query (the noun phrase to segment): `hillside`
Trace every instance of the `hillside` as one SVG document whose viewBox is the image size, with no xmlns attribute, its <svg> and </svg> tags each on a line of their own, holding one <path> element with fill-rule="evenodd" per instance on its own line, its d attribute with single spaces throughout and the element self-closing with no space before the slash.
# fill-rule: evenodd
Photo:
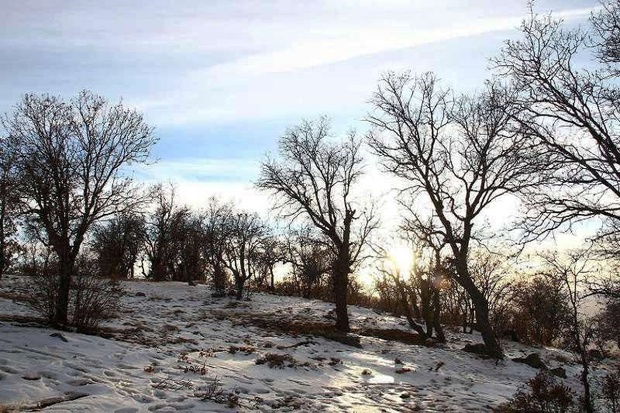
<svg viewBox="0 0 620 413">
<path fill-rule="evenodd" d="M 508 360 L 537 351 L 550 367 L 563 366 L 567 372 L 566 383 L 578 389 L 578 367 L 567 360 L 570 355 L 554 349 L 534 349 L 515 343 L 504 343 L 508 359 L 502 362 L 486 360 L 460 350 L 466 343 L 480 341 L 477 335 L 449 333 L 447 346 L 433 348 L 372 337 L 384 335 L 380 330 L 389 330 L 390 336 L 398 336 L 398 330 L 409 331 L 404 320 L 357 307 L 350 307 L 352 324 L 362 348 L 347 345 L 321 336 L 303 334 L 308 330 L 329 337 L 331 304 L 318 301 L 256 293 L 247 301 L 212 298 L 207 286 L 178 283 L 124 282 L 125 294 L 119 318 L 103 324 L 104 337 L 65 332 L 54 336 L 55 330 L 37 327 L 27 320 L 36 315 L 12 298 L 20 278 L 8 276 L 0 280 L 0 405 L 28 411 L 49 404 L 45 411 L 167 412 L 174 411 L 216 412 L 225 411 L 268 411 L 433 412 L 487 411 L 509 398 L 522 383 L 535 375 L 536 369 Z"/>
</svg>

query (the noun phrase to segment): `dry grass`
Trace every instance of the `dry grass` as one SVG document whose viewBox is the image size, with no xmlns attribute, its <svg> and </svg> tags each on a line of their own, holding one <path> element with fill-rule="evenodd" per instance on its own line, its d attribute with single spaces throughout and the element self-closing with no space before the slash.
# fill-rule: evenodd
<svg viewBox="0 0 620 413">
<path fill-rule="evenodd" d="M 46 321 L 44 318 L 35 316 L 29 316 L 9 314 L 0 314 L 0 321 L 4 322 L 24 324 L 40 326 L 46 325 Z"/>
<path fill-rule="evenodd" d="M 258 365 L 267 364 L 271 368 L 295 367 L 297 365 L 297 361 L 290 355 L 285 353 L 283 354 L 272 353 L 268 353 L 256 359 L 255 363 Z"/>
</svg>

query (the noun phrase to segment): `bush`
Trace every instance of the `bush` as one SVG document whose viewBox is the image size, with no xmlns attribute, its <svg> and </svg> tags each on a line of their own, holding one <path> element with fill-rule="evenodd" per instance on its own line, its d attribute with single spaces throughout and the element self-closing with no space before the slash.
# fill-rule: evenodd
<svg viewBox="0 0 620 413">
<path fill-rule="evenodd" d="M 124 292 L 118 283 L 110 279 L 98 277 L 88 270 L 86 265 L 80 264 L 70 286 L 69 321 L 70 325 L 76 327 L 77 331 L 91 331 L 97 328 L 101 321 L 115 316 L 120 304 L 120 299 Z M 47 322 L 52 323 L 54 320 L 60 287 L 60 278 L 52 268 L 46 271 L 40 271 L 25 280 L 20 289 L 25 298 L 26 305 L 42 316 Z"/>
<path fill-rule="evenodd" d="M 291 355 L 287 354 L 268 353 L 263 356 L 256 359 L 255 364 L 259 365 L 266 364 L 271 368 L 296 367 L 297 362 Z"/>
<path fill-rule="evenodd" d="M 60 279 L 57 275 L 38 272 L 27 278 L 20 286 L 20 292 L 25 298 L 25 304 L 30 308 L 40 315 L 49 323 L 53 322 L 56 310 L 56 304 L 58 300 L 58 292 L 60 288 Z"/>
<path fill-rule="evenodd" d="M 603 341 L 613 342 L 615 346 L 620 347 L 620 329 L 618 329 L 618 325 L 620 325 L 620 298 L 612 298 L 607 301 L 604 306 L 603 311 L 599 314 L 597 322 L 597 328 L 599 332 L 600 338 Z"/>
<path fill-rule="evenodd" d="M 603 399 L 606 403 L 610 412 L 612 413 L 616 413 L 620 412 L 620 367 L 618 371 L 609 373 L 603 378 L 601 389 L 601 394 Z"/>
<path fill-rule="evenodd" d="M 100 322 L 115 316 L 120 304 L 120 299 L 124 292 L 118 283 L 111 279 L 98 277 L 91 274 L 80 273 L 75 279 L 72 288 L 72 300 L 70 306 L 72 325 L 76 327 L 79 331 L 91 331 L 97 328 Z"/>
<path fill-rule="evenodd" d="M 513 285 L 513 302 L 514 306 L 511 312 L 512 324 L 511 329 L 519 339 L 528 344 L 543 345 L 553 345 L 561 336 L 563 331 L 569 322 L 568 318 L 570 313 L 568 306 L 568 300 L 563 289 L 561 282 L 543 277 L 536 277 L 530 280 Z"/>
<path fill-rule="evenodd" d="M 569 387 L 559 383 L 555 377 L 547 371 L 541 371 L 535 377 L 528 381 L 526 385 L 518 391 L 510 401 L 499 408 L 497 412 L 506 413 L 565 413 L 571 411 L 575 404 L 573 399 L 575 394 Z"/>
</svg>

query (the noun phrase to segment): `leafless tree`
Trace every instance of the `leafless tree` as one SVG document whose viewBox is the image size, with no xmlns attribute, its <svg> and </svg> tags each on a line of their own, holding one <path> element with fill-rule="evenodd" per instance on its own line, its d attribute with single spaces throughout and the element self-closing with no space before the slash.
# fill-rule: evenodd
<svg viewBox="0 0 620 413">
<path fill-rule="evenodd" d="M 538 239 L 563 226 L 595 217 L 612 222 L 620 219 L 620 152 L 618 131 L 620 124 L 620 92 L 613 66 L 604 65 L 593 69 L 580 64 L 582 57 L 593 53 L 609 64 L 616 59 L 618 48 L 618 1 L 606 4 L 604 9 L 593 17 L 594 32 L 565 28 L 562 22 L 549 15 L 539 16 L 534 14 L 521 25 L 521 39 L 507 41 L 501 53 L 494 61 L 498 74 L 510 79 L 516 90 L 515 104 L 518 108 L 513 117 L 531 140 L 540 144 L 539 156 L 547 162 L 552 171 L 540 186 L 529 192 L 524 198 L 527 209 L 525 224 L 527 239 Z"/>
<path fill-rule="evenodd" d="M 562 254 L 554 252 L 541 254 L 545 267 L 543 274 L 548 277 L 563 283 L 570 310 L 569 322 L 564 335 L 568 348 L 577 354 L 582 368 L 580 379 L 584 390 L 583 403 L 584 411 L 590 413 L 594 412 L 589 376 L 592 361 L 589 350 L 590 345 L 593 341 L 595 333 L 593 320 L 585 314 L 585 299 L 587 295 L 587 286 L 586 282 L 596 270 L 591 259 L 591 251 L 586 249 L 568 251 Z"/>
<path fill-rule="evenodd" d="M 526 343 L 542 346 L 559 345 L 558 341 L 569 322 L 570 314 L 567 294 L 565 290 L 563 281 L 555 278 L 551 278 L 538 274 L 515 282 L 511 288 L 511 297 L 512 303 L 510 310 L 512 321 L 510 326 L 521 340 Z"/>
<path fill-rule="evenodd" d="M 93 227 L 91 246 L 94 253 L 99 275 L 117 279 L 134 278 L 134 268 L 145 241 L 145 219 L 143 214 L 138 211 L 127 211 L 114 217 L 106 223 L 98 224 Z"/>
<path fill-rule="evenodd" d="M 446 270 L 440 250 L 446 245 L 431 235 L 416 232 L 407 221 L 400 227 L 406 235 L 406 242 L 409 246 L 413 264 L 409 269 L 398 268 L 394 265 L 382 265 L 378 270 L 381 277 L 380 286 L 389 294 L 395 294 L 395 298 L 399 301 L 397 308 L 406 318 L 410 326 L 423 340 L 435 336 L 438 341 L 445 342 L 445 335 L 441 324 L 442 300 L 441 288 L 445 287 Z M 390 262 L 390 253 L 378 246 L 378 255 L 384 257 L 384 261 Z M 418 323 L 419 318 L 423 320 L 425 325 Z"/>
<path fill-rule="evenodd" d="M 489 316 L 491 323 L 495 330 L 506 329 L 508 311 L 511 305 L 511 290 L 513 281 L 511 278 L 510 258 L 508 253 L 493 253 L 484 248 L 481 248 L 474 251 L 470 254 L 470 270 L 475 283 L 480 289 L 482 293 L 487 299 L 489 306 Z"/>
<path fill-rule="evenodd" d="M 90 92 L 85 91 L 69 102 L 53 96 L 27 94 L 14 108 L 13 113 L 3 116 L 2 123 L 15 144 L 18 190 L 28 222 L 44 243 L 52 246 L 58 257 L 59 267 L 59 289 L 55 320 L 58 325 L 66 324 L 69 305 L 69 291 L 77 257 L 87 232 L 95 222 L 142 201 L 130 179 L 122 170 L 130 164 L 145 162 L 155 141 L 151 128 L 146 125 L 141 114 L 126 108 L 121 103 L 110 105 L 105 99 Z"/>
<path fill-rule="evenodd" d="M 221 203 L 217 198 L 211 198 L 203 215 L 203 257 L 211 274 L 211 279 L 214 290 L 213 295 L 217 297 L 224 297 L 227 290 L 229 274 L 225 264 L 226 241 L 230 235 L 231 228 L 228 223 L 233 213 L 233 206 L 229 203 Z"/>
<path fill-rule="evenodd" d="M 293 273 L 302 297 L 307 298 L 311 298 L 313 289 L 323 281 L 326 276 L 330 273 L 334 259 L 330 246 L 324 239 L 321 234 L 317 234 L 313 227 L 305 226 L 292 231 L 287 236 L 286 248 L 287 252 L 286 257 L 286 261 L 292 265 Z"/>
<path fill-rule="evenodd" d="M 367 119 L 374 127 L 369 137 L 370 144 L 388 172 L 404 180 L 404 192 L 419 205 L 412 205 L 410 221 L 427 233 L 437 234 L 447 246 L 454 270 L 453 277 L 466 290 L 474 304 L 477 322 L 489 354 L 495 357 L 502 357 L 502 352 L 489 321 L 488 301 L 474 281 L 469 264 L 469 254 L 480 233 L 474 229 L 474 224 L 479 221 L 482 213 L 499 198 L 519 191 L 533 184 L 529 152 L 533 149 L 528 139 L 514 130 L 511 123 L 510 106 L 511 95 L 507 89 L 495 84 L 489 84 L 487 90 L 479 96 L 453 99 L 451 92 L 440 87 L 435 76 L 429 73 L 419 77 L 390 73 L 383 78 L 372 100 L 375 110 Z M 429 208 L 420 208 L 426 203 Z"/>
<path fill-rule="evenodd" d="M 11 263 L 13 256 L 16 251 L 18 246 L 15 237 L 17 230 L 17 223 L 19 199 L 16 189 L 15 164 L 15 153 L 11 147 L 10 143 L 11 139 L 0 137 L 0 279 Z"/>
<path fill-rule="evenodd" d="M 336 309 L 336 328 L 340 331 L 346 332 L 350 330 L 347 308 L 348 282 L 352 267 L 358 263 L 369 236 L 377 224 L 377 218 L 371 209 L 360 210 L 361 206 L 355 202 L 353 191 L 362 174 L 362 159 L 360 151 L 361 141 L 351 132 L 345 141 L 335 142 L 330 139 L 330 125 L 325 117 L 313 122 L 305 121 L 299 125 L 287 130 L 279 143 L 280 159 L 267 159 L 261 166 L 261 174 L 257 184 L 260 189 L 268 191 L 276 197 L 276 207 L 284 217 L 294 221 L 299 219 L 311 222 L 330 242 L 333 254 L 335 258 L 332 267 L 332 276 Z"/>
<path fill-rule="evenodd" d="M 256 272 L 260 269 L 260 256 L 263 252 L 263 243 L 270 235 L 270 229 L 257 213 L 250 213 L 235 211 L 229 216 L 226 224 L 228 228 L 228 236 L 224 241 L 224 247 L 223 264 L 229 270 L 233 277 L 235 283 L 236 295 L 237 300 L 242 300 L 245 286 L 248 281 L 256 276 Z"/>
<path fill-rule="evenodd" d="M 172 279 L 176 281 L 184 281 L 191 284 L 197 280 L 201 280 L 205 278 L 207 265 L 202 253 L 203 251 L 204 237 L 203 219 L 201 215 L 195 211 L 189 210 L 189 214 L 185 216 L 179 226 L 175 228 L 175 233 L 178 240 L 178 252 L 174 264 Z"/>
<path fill-rule="evenodd" d="M 148 272 L 145 276 L 156 281 L 172 280 L 175 271 L 176 262 L 181 252 L 184 235 L 185 223 L 192 213 L 187 207 L 178 205 L 175 199 L 175 188 L 171 185 L 156 184 L 149 192 L 154 200 L 155 208 L 147 218 L 146 223 L 145 253 L 149 264 Z"/>
<path fill-rule="evenodd" d="M 594 46 L 597 50 L 597 56 L 601 62 L 610 65 L 611 72 L 617 75 L 619 70 L 613 66 L 620 63 L 620 1 L 616 0 L 602 3 L 602 9 L 593 15 L 591 19 L 596 36 L 594 40 Z"/>
<path fill-rule="evenodd" d="M 272 234 L 272 235 L 264 237 L 261 243 L 262 246 L 258 255 L 256 264 L 259 268 L 257 273 L 256 282 L 258 286 L 263 286 L 268 285 L 269 290 L 274 291 L 275 287 L 275 269 L 278 264 L 286 262 L 286 243 L 277 234 Z"/>
</svg>

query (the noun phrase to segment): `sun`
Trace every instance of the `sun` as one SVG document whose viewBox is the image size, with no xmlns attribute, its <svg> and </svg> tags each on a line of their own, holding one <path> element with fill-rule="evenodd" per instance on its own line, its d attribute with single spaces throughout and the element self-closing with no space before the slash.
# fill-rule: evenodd
<svg viewBox="0 0 620 413">
<path fill-rule="evenodd" d="M 410 246 L 403 244 L 398 244 L 389 248 L 388 256 L 388 260 L 393 269 L 397 271 L 400 275 L 408 275 L 411 271 L 413 267 L 414 263 L 414 254 L 413 250 Z"/>
</svg>

